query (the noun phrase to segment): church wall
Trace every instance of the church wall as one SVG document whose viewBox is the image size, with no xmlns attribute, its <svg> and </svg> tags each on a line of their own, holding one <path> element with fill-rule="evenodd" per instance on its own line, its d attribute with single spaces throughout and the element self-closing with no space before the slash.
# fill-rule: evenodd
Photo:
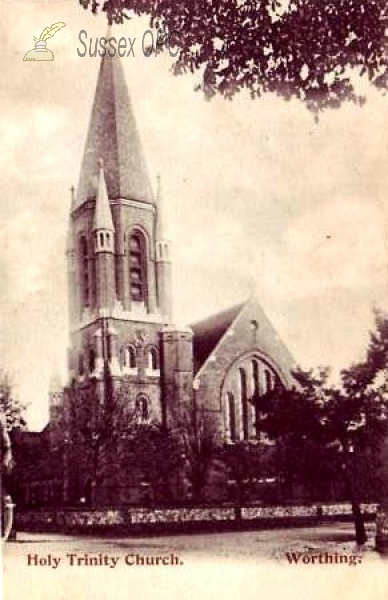
<svg viewBox="0 0 388 600">
<path fill-rule="evenodd" d="M 123 378 L 123 388 L 127 388 L 127 396 L 133 405 L 138 395 L 143 395 L 149 400 L 149 420 L 161 422 L 162 418 L 160 383 L 160 369 L 154 369 L 150 368 L 148 351 L 152 348 L 157 351 L 158 365 L 160 367 L 160 358 L 161 352 L 159 331 L 163 325 L 159 324 L 130 321 L 125 321 L 109 319 L 109 330 L 115 331 L 113 347 L 116 360 L 111 362 L 111 371 L 114 378 L 116 388 L 120 388 L 120 382 Z M 94 376 L 97 372 L 90 372 L 88 362 L 88 352 L 93 348 L 98 355 L 98 345 L 101 339 L 95 335 L 102 327 L 99 319 L 84 330 L 73 333 L 72 340 L 72 363 L 78 385 L 85 385 L 90 377 Z M 129 345 L 136 354 L 136 367 L 132 368 L 124 364 L 124 351 Z M 84 375 L 79 375 L 78 361 L 81 353 L 84 357 Z M 101 377 L 101 371 L 97 374 Z"/>
<path fill-rule="evenodd" d="M 217 441 L 226 441 L 226 409 L 223 394 L 225 380 L 229 371 L 239 357 L 255 353 L 261 357 L 278 373 L 283 384 L 287 386 L 292 384 L 291 370 L 293 366 L 293 360 L 280 340 L 265 314 L 261 311 L 256 303 L 248 303 L 242 311 L 196 376 L 198 388 L 196 392 L 196 402 L 199 407 L 204 407 Z M 240 427 L 241 414 L 237 414 L 237 427 Z M 249 413 L 250 424 L 254 416 Z M 233 391 L 237 394 L 237 386 Z"/>
<path fill-rule="evenodd" d="M 96 264 L 95 247 L 93 235 L 94 202 L 88 202 L 80 209 L 78 209 L 72 220 L 73 241 L 75 265 L 75 289 L 76 303 L 78 308 L 75 325 L 92 313 L 96 306 L 97 297 Z M 82 276 L 82 258 L 80 248 L 80 243 L 82 235 L 86 237 L 88 248 L 88 255 L 89 259 L 88 264 L 89 284 L 89 297 L 88 306 L 85 305 Z"/>
<path fill-rule="evenodd" d="M 183 421 L 188 417 L 190 417 L 193 399 L 193 364 L 192 341 L 192 331 L 189 329 L 180 329 L 167 328 L 161 333 L 162 347 L 162 359 L 163 377 L 162 381 L 166 423 L 167 427 L 173 429 L 182 425 Z"/>
</svg>

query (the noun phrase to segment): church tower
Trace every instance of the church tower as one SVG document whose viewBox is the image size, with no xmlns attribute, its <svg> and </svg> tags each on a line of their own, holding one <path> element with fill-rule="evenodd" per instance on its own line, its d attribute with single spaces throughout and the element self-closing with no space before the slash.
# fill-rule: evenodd
<svg viewBox="0 0 388 600">
<path fill-rule="evenodd" d="M 118 56 L 110 57 L 107 52 L 101 62 L 77 190 L 73 190 L 67 250 L 68 267 L 70 335 L 69 364 L 70 381 L 79 389 L 89 388 L 92 380 L 102 392 L 106 366 L 115 383 L 124 379 L 129 383 L 130 405 L 146 421 L 162 419 L 161 379 L 161 331 L 171 324 L 171 277 L 170 248 L 164 234 L 159 179 L 156 196 L 152 189 L 121 62 Z"/>
</svg>

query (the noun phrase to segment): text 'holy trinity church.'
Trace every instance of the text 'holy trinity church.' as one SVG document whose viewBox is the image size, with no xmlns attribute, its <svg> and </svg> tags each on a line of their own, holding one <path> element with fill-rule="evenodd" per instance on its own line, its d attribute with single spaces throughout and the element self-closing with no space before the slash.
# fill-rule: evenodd
<svg viewBox="0 0 388 600">
<path fill-rule="evenodd" d="M 148 428 L 157 425 L 170 432 L 194 423 L 195 434 L 203 430 L 216 446 L 262 441 L 258 424 L 257 405 L 250 401 L 275 385 L 291 386 L 294 361 L 258 303 L 250 300 L 185 328 L 175 327 L 171 312 L 172 300 L 170 246 L 164 235 L 163 210 L 160 189 L 153 193 L 120 58 L 106 55 L 101 62 L 78 185 L 74 194 L 69 220 L 67 246 L 70 336 L 68 384 L 64 391 L 54 385 L 50 391 L 50 421 L 42 433 L 25 432 L 23 443 L 41 449 L 41 459 L 35 467 L 26 467 L 21 478 L 21 491 L 24 503 L 74 502 L 90 497 L 97 450 L 103 457 L 99 485 L 103 502 L 130 501 L 139 496 L 141 486 L 147 487 L 146 462 L 132 453 L 131 465 L 116 457 L 127 424 Z"/>
</svg>

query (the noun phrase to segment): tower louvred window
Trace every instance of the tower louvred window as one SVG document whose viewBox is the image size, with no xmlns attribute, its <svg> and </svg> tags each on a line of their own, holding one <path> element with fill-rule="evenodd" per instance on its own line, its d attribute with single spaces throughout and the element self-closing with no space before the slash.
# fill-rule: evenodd
<svg viewBox="0 0 388 600">
<path fill-rule="evenodd" d="M 140 240 L 139 235 L 137 232 L 136 234 L 132 234 L 130 238 L 130 251 L 133 252 L 137 253 L 141 252 L 141 244 Z"/>
<path fill-rule="evenodd" d="M 132 253 L 130 257 L 130 261 L 131 267 L 141 268 L 139 267 L 141 267 L 140 256 L 141 255 L 134 254 Z"/>
<path fill-rule="evenodd" d="M 146 246 L 144 236 L 139 232 L 133 232 L 129 238 L 129 254 L 130 288 L 130 293 L 132 301 L 144 301 L 146 298 Z"/>
</svg>

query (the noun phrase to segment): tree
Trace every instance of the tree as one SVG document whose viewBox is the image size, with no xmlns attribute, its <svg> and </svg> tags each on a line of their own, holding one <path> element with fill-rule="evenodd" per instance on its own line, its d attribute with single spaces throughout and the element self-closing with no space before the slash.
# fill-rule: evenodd
<svg viewBox="0 0 388 600">
<path fill-rule="evenodd" d="M 276 466 L 277 476 L 281 485 L 281 492 L 284 499 L 289 499 L 294 496 L 294 487 L 302 485 L 309 493 L 312 498 L 322 498 L 328 487 L 328 482 L 332 481 L 334 466 L 331 462 L 333 452 L 327 446 L 327 437 L 322 421 L 322 387 L 327 380 L 328 372 L 325 368 L 314 373 L 298 371 L 295 376 L 299 384 L 290 390 L 278 385 L 263 397 L 257 400 L 260 418 L 260 427 L 272 440 L 276 440 Z M 317 463 L 321 467 L 317 471 Z"/>
<path fill-rule="evenodd" d="M 388 81 L 388 65 L 387 42 L 388 8 L 385 0 L 339 0 L 328 2 L 313 0 L 104 0 L 78 0 L 81 5 L 94 13 L 105 12 L 109 22 L 121 23 L 135 15 L 149 14 L 151 25 L 159 29 L 159 51 L 164 43 L 177 54 L 174 66 L 175 74 L 198 71 L 201 75 L 201 88 L 208 98 L 218 93 L 228 98 L 246 87 L 254 98 L 273 91 L 286 99 L 297 98 L 305 102 L 309 109 L 316 111 L 329 107 L 337 107 L 345 100 L 362 101 L 355 88 L 352 76 L 366 75 L 371 83 L 378 88 L 386 89 Z"/>
<path fill-rule="evenodd" d="M 371 394 L 376 395 L 378 399 L 381 398 L 385 399 L 385 405 L 382 411 L 377 403 L 376 409 L 380 413 L 380 421 L 385 425 L 388 417 L 387 405 L 388 391 L 388 315 L 381 311 L 375 310 L 375 327 L 371 333 L 365 361 L 357 366 L 356 377 L 352 377 L 352 373 L 347 374 L 348 381 L 348 385 L 354 387 L 357 393 L 357 387 L 359 380 L 364 380 L 365 384 L 368 388 Z M 382 460 L 379 466 L 379 471 L 381 483 L 380 487 L 381 491 L 380 499 L 381 505 L 381 517 L 378 523 L 388 522 L 388 465 L 387 461 L 388 453 L 388 435 L 386 432 L 384 440 L 382 452 Z M 378 537 L 384 538 L 384 545 L 388 547 L 388 540 L 386 534 L 378 532 Z"/>
<path fill-rule="evenodd" d="M 10 477 L 13 466 L 13 461 L 10 437 L 7 432 L 17 429 L 23 429 L 27 426 L 23 414 L 25 407 L 13 396 L 11 379 L 5 370 L 0 369 L 0 472 L 0 524 L 1 536 L 8 537 L 12 526 L 12 513 L 7 503 L 3 506 L 4 499 L 10 491 Z"/>
<path fill-rule="evenodd" d="M 341 373 L 341 385 L 336 386 L 329 383 L 329 372 L 326 368 L 315 373 L 299 371 L 294 373 L 299 385 L 289 390 L 280 388 L 268 394 L 263 404 L 264 414 L 262 424 L 270 437 L 279 441 L 284 448 L 289 460 L 286 464 L 289 478 L 295 477 L 304 483 L 329 482 L 341 477 L 344 479 L 346 494 L 352 505 L 357 544 L 363 544 L 367 540 L 360 505 L 365 493 L 365 471 L 370 470 L 371 461 L 377 461 L 387 432 L 387 387 L 385 383 L 376 387 L 370 386 L 369 371 L 364 364 L 357 364 Z"/>
<path fill-rule="evenodd" d="M 255 495 L 256 489 L 256 483 L 265 473 L 265 468 L 264 464 L 265 456 L 265 448 L 259 444 L 254 444 L 241 441 L 232 445 L 226 443 L 219 452 L 220 459 L 224 462 L 226 469 L 232 488 L 237 511 L 240 515 L 241 507 Z"/>
<path fill-rule="evenodd" d="M 105 374 L 102 396 L 99 382 L 92 378 L 85 390 L 74 384 L 67 392 L 66 425 L 66 441 L 67 462 L 73 471 L 69 474 L 70 486 L 70 500 L 78 501 L 82 498 L 87 504 L 94 505 L 120 501 L 120 488 L 125 491 L 123 501 L 128 502 L 128 489 L 143 489 L 145 502 L 173 500 L 172 479 L 184 466 L 177 440 L 159 423 L 142 419 L 138 409 L 131 400 L 131 388 L 129 380 L 124 379 L 118 384 L 113 384 L 110 374 Z"/>
<path fill-rule="evenodd" d="M 15 398 L 12 388 L 12 382 L 10 376 L 4 369 L 0 369 L 0 412 L 5 414 L 8 432 L 14 429 L 25 429 L 27 425 L 24 415 L 26 408 L 20 401 Z"/>
<path fill-rule="evenodd" d="M 203 501 L 204 488 L 208 482 L 208 478 L 213 462 L 216 457 L 215 452 L 217 445 L 214 423 L 210 414 L 205 415 L 203 407 L 197 407 L 194 402 L 190 407 L 177 407 L 172 412 L 174 425 L 172 429 L 172 433 L 182 458 L 187 465 L 187 475 L 191 487 L 190 494 L 192 502 L 199 503 Z"/>
<path fill-rule="evenodd" d="M 177 503 L 186 501 L 183 477 L 185 469 L 185 461 L 177 441 L 171 433 L 158 423 L 143 424 L 132 424 L 128 429 L 117 446 L 117 462 L 118 472 L 114 482 L 114 488 L 117 494 L 117 483 L 126 490 L 129 484 L 138 489 L 138 502 L 145 504 Z"/>
</svg>

